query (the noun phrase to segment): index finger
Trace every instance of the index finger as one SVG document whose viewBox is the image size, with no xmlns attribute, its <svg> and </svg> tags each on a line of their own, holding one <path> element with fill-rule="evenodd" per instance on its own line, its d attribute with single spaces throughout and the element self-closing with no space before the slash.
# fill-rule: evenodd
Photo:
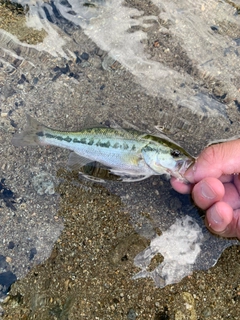
<svg viewBox="0 0 240 320">
<path fill-rule="evenodd" d="M 194 164 L 187 170 L 184 176 L 190 183 L 195 183 L 207 177 L 212 177 L 219 178 L 223 175 L 227 175 L 240 172 L 240 139 L 237 140 L 229 141 L 222 143 L 213 145 L 206 148 L 202 152 L 196 160 Z"/>
</svg>

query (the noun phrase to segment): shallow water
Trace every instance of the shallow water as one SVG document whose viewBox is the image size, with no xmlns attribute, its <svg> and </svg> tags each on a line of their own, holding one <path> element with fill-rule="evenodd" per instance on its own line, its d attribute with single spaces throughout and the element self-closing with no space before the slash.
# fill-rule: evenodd
<svg viewBox="0 0 240 320">
<path fill-rule="evenodd" d="M 140 1 L 73 1 L 34 2 L 18 1 L 23 5 L 29 4 L 26 14 L 1 7 L 3 19 L 0 28 L 0 44 L 1 162 L 1 213 L 2 229 L 1 237 L 2 273 L 11 272 L 10 280 L 1 288 L 4 296 L 11 282 L 24 276 L 32 266 L 47 259 L 64 226 L 64 221 L 58 216 L 59 196 L 53 188 L 63 180 L 56 176 L 56 170 L 66 167 L 68 152 L 54 148 L 33 148 L 15 149 L 11 144 L 11 134 L 24 126 L 26 112 L 52 127 L 73 130 L 84 125 L 84 119 L 89 116 L 100 122 L 116 122 L 125 127 L 132 127 L 151 132 L 156 125 L 195 156 L 211 140 L 230 137 L 238 134 L 239 108 L 240 102 L 238 65 L 239 57 L 240 21 L 237 12 L 238 3 L 221 1 L 201 1 L 196 4 L 190 1 L 160 1 L 153 1 L 147 4 Z M 159 288 L 178 281 L 195 270 L 207 269 L 214 265 L 225 248 L 240 243 L 236 240 L 221 239 L 209 233 L 205 227 L 200 213 L 193 205 L 189 197 L 179 195 L 171 189 L 166 177 L 155 177 L 142 182 L 127 184 L 108 181 L 103 186 L 113 195 L 118 196 L 121 202 L 120 215 L 126 212 L 132 229 L 149 242 L 137 249 L 131 263 L 139 267 L 131 276 L 151 276 Z M 155 255 L 163 255 L 164 261 L 148 270 L 148 265 Z M 182 243 L 180 253 L 174 250 L 179 241 L 192 231 L 188 240 Z"/>
</svg>

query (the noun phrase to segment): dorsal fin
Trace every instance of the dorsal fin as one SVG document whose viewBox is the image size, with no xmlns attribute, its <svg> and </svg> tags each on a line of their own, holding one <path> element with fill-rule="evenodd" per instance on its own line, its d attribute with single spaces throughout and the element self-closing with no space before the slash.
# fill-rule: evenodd
<svg viewBox="0 0 240 320">
<path fill-rule="evenodd" d="M 97 127 L 100 128 L 106 128 L 107 126 L 102 123 L 97 122 L 96 120 L 89 115 L 88 114 L 84 120 L 83 125 L 84 129 L 93 128 Z"/>
</svg>

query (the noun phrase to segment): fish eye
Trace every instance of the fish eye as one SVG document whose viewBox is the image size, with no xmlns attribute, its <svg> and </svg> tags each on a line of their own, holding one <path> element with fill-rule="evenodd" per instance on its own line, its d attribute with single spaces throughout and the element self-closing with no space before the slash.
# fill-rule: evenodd
<svg viewBox="0 0 240 320">
<path fill-rule="evenodd" d="M 171 153 L 172 156 L 175 157 L 175 158 L 180 156 L 180 151 L 176 149 L 174 150 L 172 150 Z"/>
</svg>

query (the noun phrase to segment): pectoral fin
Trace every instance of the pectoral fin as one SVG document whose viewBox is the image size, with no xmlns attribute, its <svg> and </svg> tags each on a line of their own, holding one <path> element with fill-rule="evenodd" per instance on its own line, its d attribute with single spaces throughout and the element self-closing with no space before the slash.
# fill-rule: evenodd
<svg viewBox="0 0 240 320">
<path fill-rule="evenodd" d="M 68 163 L 68 167 L 72 169 L 72 170 L 76 170 L 88 164 L 89 163 L 94 162 L 90 159 L 86 158 L 79 155 L 74 152 L 71 152 L 69 156 Z"/>
<path fill-rule="evenodd" d="M 129 174 L 125 172 L 120 171 L 112 169 L 111 168 L 111 173 L 119 177 L 119 181 L 126 182 L 134 182 L 143 180 L 149 177 L 149 175 L 135 175 Z"/>
</svg>

